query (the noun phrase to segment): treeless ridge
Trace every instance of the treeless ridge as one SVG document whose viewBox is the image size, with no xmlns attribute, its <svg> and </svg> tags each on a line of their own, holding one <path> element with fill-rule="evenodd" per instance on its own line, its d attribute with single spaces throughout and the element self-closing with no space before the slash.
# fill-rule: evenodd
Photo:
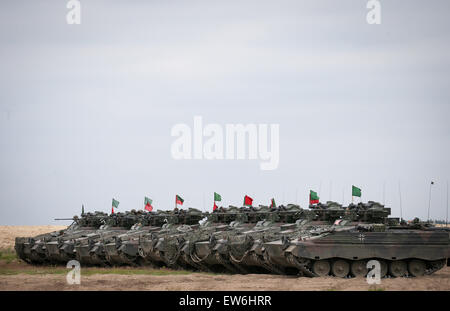
<svg viewBox="0 0 450 311">
<path fill-rule="evenodd" d="M 25 237 L 34 236 L 54 231 L 61 230 L 67 228 L 67 226 L 59 226 L 48 225 L 44 226 L 0 226 L 0 249 L 6 249 L 13 248 L 15 241 L 15 237 Z"/>
</svg>

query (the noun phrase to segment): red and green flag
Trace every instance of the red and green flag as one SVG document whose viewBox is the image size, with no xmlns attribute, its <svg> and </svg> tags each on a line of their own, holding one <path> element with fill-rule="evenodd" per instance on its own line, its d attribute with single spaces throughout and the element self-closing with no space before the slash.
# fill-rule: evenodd
<svg viewBox="0 0 450 311">
<path fill-rule="evenodd" d="M 314 204 L 318 204 L 319 202 L 319 197 L 317 193 L 311 190 L 310 191 L 310 205 Z"/>
<path fill-rule="evenodd" d="M 120 202 L 116 200 L 113 198 L 112 201 L 112 214 L 114 214 L 114 208 L 115 208 L 117 209 L 119 205 Z"/>
<path fill-rule="evenodd" d="M 270 208 L 276 208 L 277 207 L 275 201 L 273 197 L 271 200 Z"/>
<path fill-rule="evenodd" d="M 250 206 L 251 208 L 253 200 L 251 197 L 250 197 L 246 195 L 245 194 L 243 205 L 246 206 Z"/>
<path fill-rule="evenodd" d="M 144 200 L 145 210 L 146 210 L 150 212 L 153 210 L 152 201 L 153 200 L 147 197 L 146 196 Z"/>
<path fill-rule="evenodd" d="M 214 211 L 219 207 L 216 205 L 216 201 L 220 201 L 222 200 L 221 195 L 215 192 L 214 193 L 214 200 L 213 211 Z"/>
<path fill-rule="evenodd" d="M 176 202 L 175 200 L 176 205 L 183 205 L 184 199 L 183 199 L 178 195 L 176 195 Z"/>
<path fill-rule="evenodd" d="M 353 196 L 357 197 L 361 197 L 361 189 L 353 185 L 352 186 L 352 198 Z"/>
</svg>

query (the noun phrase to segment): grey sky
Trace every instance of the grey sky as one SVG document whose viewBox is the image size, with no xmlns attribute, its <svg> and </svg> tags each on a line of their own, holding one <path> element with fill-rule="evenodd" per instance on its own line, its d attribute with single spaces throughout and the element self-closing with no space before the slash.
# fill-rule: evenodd
<svg viewBox="0 0 450 311">
<path fill-rule="evenodd" d="M 401 182 L 404 217 L 427 217 L 429 182 L 434 179 L 431 217 L 445 219 L 446 183 L 450 176 L 450 102 L 449 1 L 382 1 L 382 25 L 366 24 L 366 0 L 312 1 L 82 1 L 82 25 L 66 25 L 66 0 L 0 2 L 0 225 L 51 224 L 54 217 L 78 215 L 83 202 L 87 210 L 110 211 L 112 196 L 120 201 L 119 210 L 143 208 L 144 195 L 151 197 L 157 209 L 173 208 L 175 193 L 185 198 L 185 205 L 202 209 L 211 210 L 214 190 L 222 195 L 224 205 L 241 204 L 245 193 L 254 198 L 256 204 L 267 204 L 273 196 L 278 204 L 296 201 L 306 208 L 309 189 L 317 190 L 323 201 L 331 198 L 341 203 L 344 189 L 346 205 L 350 200 L 351 184 L 359 185 L 363 191 L 363 200 L 383 201 L 383 182 L 386 186 L 386 204 L 399 216 L 398 182 Z M 193 115 L 202 115 L 204 123 L 280 123 L 280 164 L 276 171 L 260 171 L 258 161 L 175 161 L 170 157 L 171 127 L 178 122 L 193 126 Z"/>
</svg>

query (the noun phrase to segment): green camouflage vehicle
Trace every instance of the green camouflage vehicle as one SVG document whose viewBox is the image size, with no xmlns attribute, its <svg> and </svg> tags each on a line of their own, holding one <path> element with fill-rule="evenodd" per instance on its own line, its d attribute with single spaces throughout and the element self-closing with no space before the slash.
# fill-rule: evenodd
<svg viewBox="0 0 450 311">
<path fill-rule="evenodd" d="M 221 207 L 211 213 L 205 213 L 195 209 L 151 212 L 135 211 L 108 215 L 100 212 L 83 214 L 80 218 L 74 217 L 74 222 L 68 229 L 28 238 L 16 238 L 15 248 L 19 258 L 27 262 L 43 264 L 65 263 L 76 258 L 82 265 L 146 265 L 207 271 L 239 273 L 268 273 L 312 276 L 362 277 L 368 273 L 368 262 L 374 260 L 369 267 L 380 265 L 380 277 L 419 276 L 432 273 L 440 269 L 447 263 L 450 256 L 450 229 L 434 227 L 417 219 L 410 223 L 400 222 L 398 218 L 389 218 L 391 210 L 378 203 L 369 201 L 344 207 L 334 202 L 320 203 L 304 209 L 292 204 L 270 208 L 266 206 L 252 207 Z"/>
<path fill-rule="evenodd" d="M 198 224 L 195 225 L 179 227 L 176 231 L 159 237 L 155 245 L 155 249 L 166 265 L 170 267 L 177 267 L 206 270 L 210 269 L 200 263 L 196 263 L 191 257 L 192 252 L 196 242 L 201 241 L 208 241 L 212 233 L 230 229 L 229 224 L 237 225 L 239 219 L 247 219 L 246 214 L 236 207 L 231 206 L 227 209 L 222 207 L 210 214 Z"/>
<path fill-rule="evenodd" d="M 131 229 L 132 226 L 140 222 L 143 217 L 143 212 L 137 212 L 133 210 L 129 212 L 112 214 L 104 220 L 104 224 L 97 230 L 73 241 L 75 250 L 76 258 L 82 265 L 108 265 L 104 245 L 114 237 L 126 232 Z"/>
<path fill-rule="evenodd" d="M 178 247 L 181 251 L 180 259 L 190 266 L 203 270 L 221 271 L 225 271 L 237 273 L 245 273 L 246 271 L 241 265 L 237 264 L 230 260 L 230 238 L 245 232 L 251 231 L 256 225 L 271 217 L 277 217 L 277 210 L 262 206 L 258 208 L 246 208 L 248 207 L 237 208 L 232 206 L 227 209 L 222 208 L 213 212 L 207 222 L 197 231 L 182 238 L 182 242 Z"/>
<path fill-rule="evenodd" d="M 361 277 L 366 275 L 368 271 L 367 264 L 370 260 L 378 260 L 381 270 L 381 277 L 388 275 L 395 277 L 406 276 L 419 276 L 432 273 L 440 269 L 444 266 L 449 255 L 449 230 L 436 228 L 424 224 L 399 225 L 397 219 L 388 219 L 391 210 L 374 201 L 366 204 L 351 205 L 344 210 L 344 216 L 335 219 L 332 225 L 318 225 L 313 222 L 292 235 L 276 241 L 265 243 L 266 258 L 271 264 L 283 267 L 296 268 L 301 275 L 311 276 Z"/>
<path fill-rule="evenodd" d="M 115 265 L 140 265 L 145 264 L 144 257 L 146 256 L 139 256 L 139 250 L 140 240 L 151 233 L 164 232 L 170 228 L 180 228 L 184 226 L 193 225 L 197 224 L 205 216 L 202 212 L 196 209 L 191 208 L 186 211 L 182 210 L 169 212 L 157 211 L 156 213 L 152 212 L 147 214 L 142 223 L 138 223 L 133 226 L 131 230 L 123 234 L 113 237 L 114 241 L 106 244 L 105 246 L 106 256 L 109 263 Z"/>
<path fill-rule="evenodd" d="M 88 234 L 92 233 L 99 229 L 109 216 L 105 213 L 96 211 L 97 212 L 91 213 L 83 214 L 79 220 L 75 215 L 74 222 L 68 228 L 63 235 L 58 237 L 54 240 L 45 242 L 46 253 L 48 262 L 55 264 L 59 263 L 63 264 L 75 258 L 74 245 L 73 240 L 84 237 Z"/>
<path fill-rule="evenodd" d="M 53 232 L 36 236 L 37 237 L 17 237 L 15 240 L 15 249 L 20 259 L 30 263 L 51 263 L 66 262 L 69 260 L 74 258 L 73 248 L 68 248 L 64 243 L 68 240 L 82 236 L 84 234 L 97 230 L 100 226 L 103 220 L 108 217 L 106 213 L 98 212 L 90 213 L 82 214 L 79 219 L 77 215 L 72 218 L 74 221 L 67 229 Z"/>
</svg>

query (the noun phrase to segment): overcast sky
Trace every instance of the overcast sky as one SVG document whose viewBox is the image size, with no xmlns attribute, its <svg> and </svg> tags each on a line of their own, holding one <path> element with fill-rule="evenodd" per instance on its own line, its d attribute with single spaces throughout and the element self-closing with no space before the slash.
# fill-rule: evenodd
<svg viewBox="0 0 450 311">
<path fill-rule="evenodd" d="M 362 188 L 362 200 L 385 201 L 395 217 L 400 215 L 399 181 L 405 218 L 427 218 L 429 183 L 435 181 L 432 191 L 431 218 L 446 219 L 446 183 L 450 176 L 450 82 L 449 1 L 382 1 L 382 25 L 369 25 L 366 21 L 366 0 L 252 1 L 175 1 L 82 1 L 81 25 L 67 25 L 67 1 L 13 1 L 0 2 L 0 225 L 25 225 L 54 224 L 54 217 L 70 217 L 81 212 L 81 203 L 88 210 L 110 211 L 112 196 L 120 201 L 119 211 L 143 208 L 144 195 L 153 198 L 155 208 L 172 209 L 176 193 L 185 198 L 185 206 L 211 210 L 214 190 L 222 195 L 224 205 L 241 205 L 245 194 L 254 198 L 254 204 L 268 204 L 273 196 L 278 204 L 296 202 L 306 209 L 310 189 L 317 190 L 322 201 L 333 200 L 347 204 L 351 201 L 351 184 Z M 179 122 L 193 126 L 194 115 L 202 115 L 204 123 L 278 123 L 280 127 L 280 162 L 277 170 L 261 171 L 257 160 L 173 160 L 170 152 L 172 127 Z"/>
</svg>

